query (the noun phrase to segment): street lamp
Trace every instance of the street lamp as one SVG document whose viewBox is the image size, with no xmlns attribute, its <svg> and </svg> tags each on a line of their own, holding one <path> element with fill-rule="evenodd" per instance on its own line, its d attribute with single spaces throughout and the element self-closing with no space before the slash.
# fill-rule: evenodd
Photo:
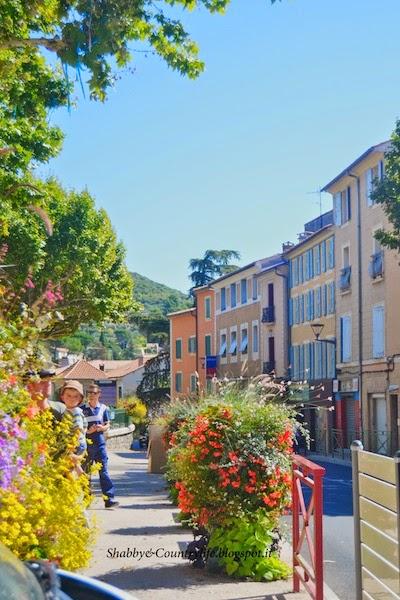
<svg viewBox="0 0 400 600">
<path fill-rule="evenodd" d="M 324 323 L 312 323 L 311 326 L 312 330 L 314 334 L 316 342 L 317 341 L 335 345 L 336 347 L 336 340 L 325 339 L 321 340 L 320 336 L 324 327 Z"/>
</svg>

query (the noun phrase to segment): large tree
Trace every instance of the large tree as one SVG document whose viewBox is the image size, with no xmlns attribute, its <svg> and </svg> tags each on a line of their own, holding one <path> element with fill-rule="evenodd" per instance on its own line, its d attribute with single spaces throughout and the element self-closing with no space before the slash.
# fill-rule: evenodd
<svg viewBox="0 0 400 600">
<path fill-rule="evenodd" d="M 130 310 L 137 308 L 132 299 L 132 279 L 124 263 L 125 254 L 123 246 L 118 242 L 106 212 L 96 209 L 93 198 L 86 192 L 66 192 L 54 179 L 41 184 L 46 193 L 46 212 L 52 224 L 52 234 L 48 235 L 41 216 L 23 208 L 14 211 L 14 216 L 9 222 L 7 235 L 0 236 L 0 242 L 9 245 L 8 262 L 16 266 L 7 270 L 9 284 L 17 291 L 24 287 L 26 280 L 33 281 L 27 287 L 22 299 L 31 306 L 36 307 L 47 298 L 55 300 L 53 308 L 61 312 L 65 319 L 54 323 L 51 329 L 45 332 L 48 337 L 66 335 L 75 331 L 81 323 L 112 321 L 118 321 Z M 60 292 L 56 298 L 46 292 L 56 291 L 60 286 Z"/>
<path fill-rule="evenodd" d="M 396 125 L 391 137 L 391 142 L 389 151 L 385 154 L 385 172 L 383 178 L 373 182 L 374 189 L 371 195 L 374 202 L 382 204 L 384 210 L 392 226 L 391 230 L 380 230 L 374 236 L 386 247 L 400 251 L 400 120 L 397 120 Z"/>
<path fill-rule="evenodd" d="M 190 279 L 193 283 L 192 290 L 197 287 L 205 285 L 209 283 L 216 278 L 237 269 L 237 265 L 231 264 L 232 259 L 239 260 L 240 256 L 239 252 L 232 250 L 206 250 L 202 258 L 191 259 L 189 263 L 190 275 Z"/>
</svg>

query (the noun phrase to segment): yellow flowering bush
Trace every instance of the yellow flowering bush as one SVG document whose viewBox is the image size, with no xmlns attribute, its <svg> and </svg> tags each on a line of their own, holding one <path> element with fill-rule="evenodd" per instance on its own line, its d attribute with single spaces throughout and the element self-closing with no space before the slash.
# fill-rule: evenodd
<svg viewBox="0 0 400 600">
<path fill-rule="evenodd" d="M 33 314 L 26 305 L 22 306 L 20 316 L 10 320 L 8 307 L 19 300 L 9 293 L 6 284 L 0 282 L 0 540 L 21 560 L 42 558 L 54 561 L 67 570 L 74 570 L 88 566 L 95 531 L 88 521 L 86 510 L 89 504 L 88 478 L 76 475 L 72 454 L 76 446 L 79 432 L 73 432 L 72 421 L 66 414 L 61 421 L 55 420 L 49 408 L 41 411 L 25 389 L 26 382 L 24 376 L 28 371 L 39 369 L 43 362 L 39 351 L 40 329 L 38 318 L 43 317 L 47 323 L 52 314 Z M 0 247 L 0 263 L 3 255 Z"/>
</svg>

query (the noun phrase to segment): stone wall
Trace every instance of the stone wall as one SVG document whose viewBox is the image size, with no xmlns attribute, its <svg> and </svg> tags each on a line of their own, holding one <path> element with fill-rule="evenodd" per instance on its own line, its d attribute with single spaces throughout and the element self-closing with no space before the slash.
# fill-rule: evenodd
<svg viewBox="0 0 400 600">
<path fill-rule="evenodd" d="M 127 427 L 118 428 L 109 430 L 107 437 L 107 449 L 115 451 L 120 450 L 129 450 L 131 446 L 133 438 L 132 435 L 135 429 L 135 425 L 131 425 Z"/>
</svg>

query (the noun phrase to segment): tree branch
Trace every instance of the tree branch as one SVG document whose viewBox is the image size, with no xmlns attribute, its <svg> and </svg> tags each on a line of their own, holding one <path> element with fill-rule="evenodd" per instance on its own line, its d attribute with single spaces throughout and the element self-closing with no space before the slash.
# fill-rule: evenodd
<svg viewBox="0 0 400 600">
<path fill-rule="evenodd" d="M 35 38 L 21 39 L 13 38 L 0 42 L 0 49 L 11 49 L 23 47 L 38 47 L 42 46 L 48 50 L 53 52 L 57 52 L 65 48 L 67 44 L 57 36 L 53 38 Z"/>
</svg>

